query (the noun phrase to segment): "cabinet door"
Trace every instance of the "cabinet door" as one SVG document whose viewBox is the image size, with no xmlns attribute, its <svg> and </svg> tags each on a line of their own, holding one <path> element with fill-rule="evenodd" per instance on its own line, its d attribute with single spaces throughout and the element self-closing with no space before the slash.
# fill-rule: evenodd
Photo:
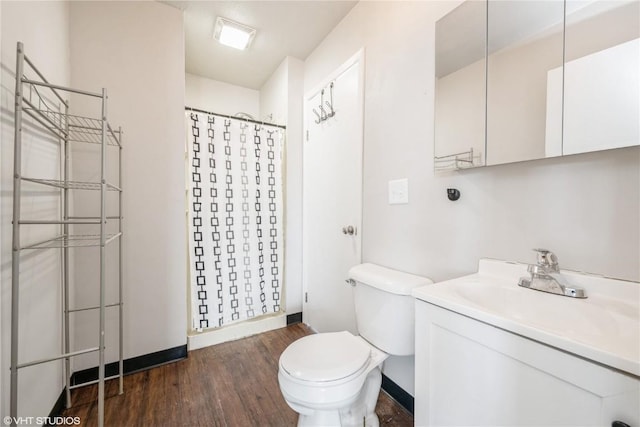
<svg viewBox="0 0 640 427">
<path fill-rule="evenodd" d="M 640 39 L 640 3 L 636 0 L 601 1 L 573 0 L 567 2 L 567 14 L 565 42 L 564 92 L 564 116 L 562 148 L 563 155 L 638 145 L 640 141 Z"/>
<path fill-rule="evenodd" d="M 436 23 L 435 72 L 435 138 L 434 153 L 436 170 L 457 169 L 484 165 L 485 154 L 486 60 L 486 1 L 468 1 L 463 3 Z"/>
<path fill-rule="evenodd" d="M 613 420 L 620 420 L 632 425 L 638 425 L 640 418 L 638 403 L 640 396 L 640 384 L 638 380 L 564 352 L 427 303 L 418 300 L 416 308 L 416 381 L 415 420 L 417 426 L 494 426 L 498 425 L 521 426 L 609 426 Z"/>
<path fill-rule="evenodd" d="M 562 79 L 555 85 L 548 85 L 548 72 L 563 65 L 563 36 L 564 0 L 533 1 L 527 0 L 489 0 L 487 18 L 488 47 L 487 68 L 487 165 L 494 165 L 561 155 L 561 146 L 546 143 L 547 139 L 561 141 L 562 106 L 548 103 L 547 98 L 557 99 L 562 103 Z M 550 126 L 551 122 L 559 126 Z"/>
</svg>

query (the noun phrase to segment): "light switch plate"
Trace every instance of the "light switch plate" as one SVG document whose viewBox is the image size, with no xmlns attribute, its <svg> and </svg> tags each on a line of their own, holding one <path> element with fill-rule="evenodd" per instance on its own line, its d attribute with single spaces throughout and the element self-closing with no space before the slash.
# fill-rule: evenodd
<svg viewBox="0 0 640 427">
<path fill-rule="evenodd" d="M 408 179 L 404 178 L 406 179 L 392 180 L 388 182 L 388 204 L 408 204 L 409 200 L 408 185 Z"/>
</svg>

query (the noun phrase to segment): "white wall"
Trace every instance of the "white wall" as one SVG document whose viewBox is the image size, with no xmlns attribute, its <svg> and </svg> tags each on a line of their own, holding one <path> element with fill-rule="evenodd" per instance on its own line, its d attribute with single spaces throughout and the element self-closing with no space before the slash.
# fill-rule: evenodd
<svg viewBox="0 0 640 427">
<path fill-rule="evenodd" d="M 443 176 L 433 175 L 434 59 L 434 22 L 457 5 L 457 2 L 360 2 L 305 61 L 305 90 L 309 90 L 362 46 L 366 48 L 363 245 L 363 260 L 430 277 L 438 281 L 474 272 L 480 256 L 528 262 L 535 260 L 530 248 L 546 247 L 557 252 L 562 268 L 592 272 L 625 279 L 640 280 L 640 149 L 633 148 L 470 170 Z M 384 372 L 407 391 L 413 393 L 413 358 L 390 358 Z M 410 204 L 387 205 L 387 182 L 398 178 L 409 178 Z M 446 200 L 447 187 L 457 187 L 463 195 L 457 203 Z"/>
<path fill-rule="evenodd" d="M 286 309 L 288 313 L 302 312 L 302 197 L 303 129 L 304 62 L 292 57 L 288 57 L 288 113 L 286 151 L 286 200 L 285 273 L 285 282 L 287 287 L 285 291 L 287 304 Z"/>
<path fill-rule="evenodd" d="M 285 297 L 286 301 L 284 306 L 287 314 L 302 312 L 302 179 L 302 111 L 304 64 L 301 60 L 287 56 L 260 90 L 260 117 L 273 123 L 282 124 L 287 126 L 285 146 L 285 179 L 284 183 L 285 191 L 285 260 L 284 269 Z"/>
<path fill-rule="evenodd" d="M 227 83 L 206 78 L 191 74 L 186 74 L 185 81 L 186 101 L 186 105 L 190 107 L 221 114 L 232 115 L 242 112 L 252 115 L 254 118 L 259 119 L 260 109 L 260 93 L 256 90 L 234 85 Z"/>
<path fill-rule="evenodd" d="M 288 99 L 288 83 L 289 57 L 286 57 L 260 89 L 259 93 L 260 113 L 260 120 L 265 120 L 276 124 L 287 125 Z"/>
<path fill-rule="evenodd" d="M 0 2 L 2 36 L 1 107 L 2 132 L 1 145 L 1 217 L 0 232 L 2 236 L 0 257 L 1 275 L 1 294 L 0 411 L 1 416 L 9 416 L 11 304 L 11 241 L 14 109 L 16 42 L 23 41 L 27 54 L 50 81 L 63 85 L 69 85 L 69 58 L 68 5 L 63 2 Z M 61 354 L 61 322 L 62 318 L 59 251 L 22 251 L 20 294 L 19 362 Z M 19 416 L 48 416 L 63 388 L 62 361 L 45 364 L 19 370 Z M 59 145 L 45 134 L 35 131 L 31 121 L 25 116 L 23 135 L 23 172 L 24 176 L 59 178 Z M 25 184 L 22 211 L 23 218 L 55 219 L 59 214 L 58 192 L 44 187 Z M 58 231 L 56 227 L 42 226 L 23 226 L 23 243 L 55 236 Z"/>
<path fill-rule="evenodd" d="M 70 3 L 71 84 L 91 91 L 106 87 L 109 93 L 108 116 L 111 123 L 122 126 L 124 133 L 123 167 L 124 183 L 124 252 L 125 312 L 124 357 L 129 358 L 186 344 L 187 312 L 185 197 L 184 188 L 184 118 L 183 107 L 185 103 L 183 21 L 181 11 L 160 3 L 140 1 L 136 2 L 74 2 Z M 79 321 L 75 344 L 82 345 L 96 341 L 96 316 Z M 95 277 L 96 262 L 81 262 L 77 259 L 77 283 L 88 277 Z M 114 360 L 114 316 L 108 316 L 108 360 Z M 77 286 L 78 304 L 86 303 L 96 296 Z M 96 360 L 87 358 L 74 365 L 76 370 L 96 365 Z M 93 173 L 77 161 L 74 168 L 80 175 Z M 78 110 L 86 107 L 80 99 L 74 98 Z M 79 211 L 86 207 L 77 199 L 74 208 Z M 108 274 L 115 278 L 115 265 L 113 261 Z"/>
</svg>

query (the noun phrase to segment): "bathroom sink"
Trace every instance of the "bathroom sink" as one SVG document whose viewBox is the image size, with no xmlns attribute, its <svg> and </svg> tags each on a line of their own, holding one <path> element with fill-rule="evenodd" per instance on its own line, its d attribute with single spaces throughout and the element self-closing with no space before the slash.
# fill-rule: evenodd
<svg viewBox="0 0 640 427">
<path fill-rule="evenodd" d="M 479 262 L 479 273 L 415 289 L 413 295 L 419 299 L 544 343 L 580 356 L 640 377 L 640 284 L 636 283 L 567 271 L 561 273 L 572 283 L 587 290 L 588 299 L 569 298 L 524 288 L 517 286 L 519 277 L 527 275 L 526 265 L 494 260 L 483 259 Z"/>
</svg>

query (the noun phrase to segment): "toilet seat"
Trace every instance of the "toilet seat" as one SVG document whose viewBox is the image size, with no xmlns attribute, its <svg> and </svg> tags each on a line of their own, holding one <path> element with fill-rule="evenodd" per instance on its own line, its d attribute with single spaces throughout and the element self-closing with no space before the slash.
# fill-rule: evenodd
<svg viewBox="0 0 640 427">
<path fill-rule="evenodd" d="M 361 339 L 346 331 L 341 332 L 316 334 L 304 337 L 291 344 L 282 354 L 280 358 L 280 367 L 293 379 L 302 382 L 320 383 L 335 382 L 341 382 L 359 374 L 366 368 L 371 357 L 371 346 Z"/>
<path fill-rule="evenodd" d="M 291 344 L 282 354 L 280 358 L 278 378 L 281 390 L 288 404 L 302 415 L 312 408 L 336 408 L 348 405 L 356 399 L 369 373 L 384 361 L 388 355 L 370 344 L 361 337 L 353 335 L 347 331 L 333 333 L 321 333 L 304 337 Z M 337 364 L 329 363 L 328 358 Z"/>
</svg>

